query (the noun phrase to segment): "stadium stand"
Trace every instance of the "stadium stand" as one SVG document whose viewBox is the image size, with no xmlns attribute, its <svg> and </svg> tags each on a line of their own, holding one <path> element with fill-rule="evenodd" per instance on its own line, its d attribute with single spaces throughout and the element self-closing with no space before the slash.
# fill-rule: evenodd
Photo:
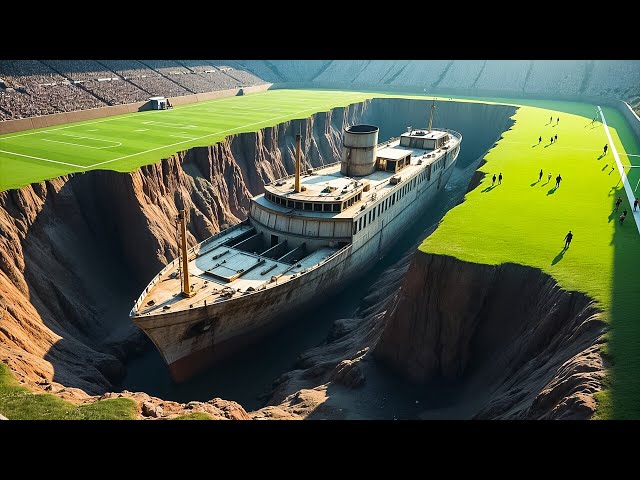
<svg viewBox="0 0 640 480">
<path fill-rule="evenodd" d="M 228 76 L 236 80 L 235 86 L 250 86 L 257 85 L 265 83 L 265 82 L 255 75 L 242 70 L 232 69 L 224 72 Z"/>
<path fill-rule="evenodd" d="M 82 84 L 82 87 L 104 102 L 109 105 L 114 105 L 146 101 L 150 96 L 150 94 L 126 80 L 116 77 L 109 81 L 89 81 Z"/>
<path fill-rule="evenodd" d="M 106 68 L 125 78 L 131 77 L 150 76 L 158 76 L 158 73 L 139 62 L 134 60 L 99 60 L 98 62 Z"/>
<path fill-rule="evenodd" d="M 573 60 L 560 61 L 546 60 L 535 60 L 533 66 L 524 88 L 525 93 L 550 93 L 576 95 L 578 94 L 586 69 L 586 62 Z"/>
<path fill-rule="evenodd" d="M 616 97 L 628 97 L 631 99 L 640 94 L 640 69 L 637 61 L 620 61 L 602 60 L 594 63 L 589 80 L 583 93 L 590 95 L 600 95 L 604 94 Z M 613 77 L 616 80 L 615 85 L 610 84 Z"/>
<path fill-rule="evenodd" d="M 104 69 L 104 67 L 95 61 L 91 60 L 47 60 L 42 61 L 53 70 L 59 73 L 63 76 L 71 80 L 79 81 L 84 80 L 89 80 L 101 78 L 110 78 L 114 76 L 114 72 Z"/>
<path fill-rule="evenodd" d="M 324 87 L 332 85 L 381 88 L 385 86 L 414 89 L 420 91 L 435 88 L 457 90 L 469 94 L 486 92 L 511 94 L 607 96 L 627 100 L 637 111 L 640 107 L 640 61 L 630 60 L 517 60 L 513 61 L 497 60 L 355 60 L 97 60 L 0 60 L 0 121 L 75 110 L 143 101 L 154 94 L 170 97 L 257 85 L 267 82 L 317 84 Z"/>
<path fill-rule="evenodd" d="M 193 72 L 205 72 L 218 70 L 210 62 L 202 60 L 184 60 L 180 61 L 176 61 Z"/>
<path fill-rule="evenodd" d="M 141 60 L 141 62 L 150 68 L 164 75 L 170 75 L 179 74 L 190 73 L 189 69 L 183 66 L 172 60 Z"/>
<path fill-rule="evenodd" d="M 49 83 L 65 82 L 65 78 L 54 71 L 46 65 L 36 60 L 0 60 L 0 79 L 4 80 L 8 87 L 12 87 L 23 86 L 27 88 L 33 85 L 39 85 Z"/>
<path fill-rule="evenodd" d="M 435 86 L 452 63 L 450 60 L 419 60 L 408 63 L 395 77 L 390 77 L 393 84 L 401 86 L 419 86 L 426 88 Z"/>
<path fill-rule="evenodd" d="M 499 61 L 487 61 L 475 83 L 474 87 L 478 89 L 493 90 L 516 91 L 522 91 L 525 85 L 529 71 L 532 65 L 532 61 L 528 60 L 501 60 Z"/>
</svg>

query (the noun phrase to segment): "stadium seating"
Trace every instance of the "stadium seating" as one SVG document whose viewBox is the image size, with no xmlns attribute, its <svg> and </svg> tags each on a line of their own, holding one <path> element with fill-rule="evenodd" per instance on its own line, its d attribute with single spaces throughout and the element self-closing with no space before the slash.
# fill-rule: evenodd
<svg viewBox="0 0 640 480">
<path fill-rule="evenodd" d="M 258 85 L 266 83 L 301 83 L 380 88 L 386 86 L 414 89 L 418 91 L 441 88 L 480 94 L 484 92 L 511 94 L 607 96 L 627 100 L 637 109 L 640 104 L 640 61 L 545 60 L 292 60 L 8 60 L 0 60 L 0 121 L 75 110 L 143 101 L 154 95 L 171 97 Z"/>
</svg>

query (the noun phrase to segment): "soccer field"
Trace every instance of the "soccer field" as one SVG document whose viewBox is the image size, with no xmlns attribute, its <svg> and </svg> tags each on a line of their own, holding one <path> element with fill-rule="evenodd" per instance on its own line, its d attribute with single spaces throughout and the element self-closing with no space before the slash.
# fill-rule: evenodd
<svg viewBox="0 0 640 480">
<path fill-rule="evenodd" d="M 231 134 L 253 131 L 292 119 L 305 118 L 317 112 L 361 101 L 374 95 L 356 92 L 326 91 L 275 90 L 262 93 L 220 99 L 176 107 L 170 110 L 140 112 L 0 136 L 0 191 L 74 172 L 80 172 L 95 169 L 107 169 L 125 172 L 147 164 L 154 163 L 175 153 L 196 146 L 212 145 Z"/>
</svg>

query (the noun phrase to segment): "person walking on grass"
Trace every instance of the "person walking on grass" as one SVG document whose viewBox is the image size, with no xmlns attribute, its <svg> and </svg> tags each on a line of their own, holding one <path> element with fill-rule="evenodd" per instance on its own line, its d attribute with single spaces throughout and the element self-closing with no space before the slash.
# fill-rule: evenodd
<svg viewBox="0 0 640 480">
<path fill-rule="evenodd" d="M 551 171 L 549 174 L 548 172 L 547 183 L 549 183 L 552 175 Z"/>
<path fill-rule="evenodd" d="M 573 235 L 570 229 L 567 235 L 566 235 L 564 239 L 565 241 L 565 249 L 569 248 L 569 246 L 572 240 L 573 236 Z"/>
<path fill-rule="evenodd" d="M 540 144 L 542 140 L 542 138 L 540 135 L 538 144 Z"/>
<path fill-rule="evenodd" d="M 605 144 L 603 151 L 603 154 L 606 155 L 607 153 L 608 148 L 608 144 Z"/>
<path fill-rule="evenodd" d="M 559 120 L 560 120 L 558 116 L 556 124 L 557 126 L 559 124 Z"/>
<path fill-rule="evenodd" d="M 553 123 L 552 122 L 552 115 L 550 118 L 549 124 Z"/>
<path fill-rule="evenodd" d="M 557 136 L 558 138 L 557 134 L 555 134 L 554 139 L 555 142 L 557 142 Z"/>
<path fill-rule="evenodd" d="M 618 209 L 620 205 L 622 202 L 622 198 L 620 197 L 619 196 L 615 203 L 615 211 L 618 211 Z"/>
<path fill-rule="evenodd" d="M 559 188 L 560 183 L 562 179 L 561 175 L 559 173 L 558 176 L 556 178 L 556 189 Z"/>
<path fill-rule="evenodd" d="M 623 211 L 623 214 L 619 217 L 619 221 L 620 225 L 623 225 L 624 221 L 626 217 L 626 215 Z"/>
<path fill-rule="evenodd" d="M 500 185 L 503 177 L 501 171 L 498 177 L 498 182 Z"/>
<path fill-rule="evenodd" d="M 636 198 L 633 205 L 633 211 L 636 211 L 639 203 L 639 199 L 637 198 Z"/>
<path fill-rule="evenodd" d="M 550 144 L 553 144 L 554 139 L 552 135 L 550 139 Z"/>
<path fill-rule="evenodd" d="M 496 175 L 494 174 L 492 178 L 492 186 L 496 185 L 495 184 L 496 179 Z"/>
<path fill-rule="evenodd" d="M 543 176 L 543 170 L 541 169 L 539 173 L 539 177 L 538 182 L 540 182 Z"/>
</svg>

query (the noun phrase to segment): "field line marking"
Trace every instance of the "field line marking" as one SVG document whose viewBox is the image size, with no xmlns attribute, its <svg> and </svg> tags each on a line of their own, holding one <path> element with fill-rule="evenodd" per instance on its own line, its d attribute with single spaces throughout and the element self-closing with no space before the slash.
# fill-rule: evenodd
<svg viewBox="0 0 640 480">
<path fill-rule="evenodd" d="M 71 145 L 95 149 L 101 149 L 114 148 L 121 145 L 115 145 L 100 147 L 91 146 L 87 145 L 79 144 L 71 142 L 60 141 L 49 139 L 42 139 L 40 140 L 55 143 Z"/>
<path fill-rule="evenodd" d="M 266 119 L 221 131 L 194 138 L 193 139 L 166 145 L 128 155 L 94 164 L 83 168 L 87 169 L 124 159 L 170 147 L 213 136 L 225 133 L 263 123 L 298 114 L 306 111 L 317 110 L 319 111 L 324 108 L 333 105 L 333 103 L 317 107 L 313 107 L 272 118 Z"/>
<path fill-rule="evenodd" d="M 622 179 L 624 188 L 627 195 L 630 207 L 630 212 L 633 216 L 638 231 L 640 234 L 640 210 L 633 212 L 633 203 L 635 199 L 632 188 L 628 181 L 616 149 L 609 131 L 604 114 L 600 106 L 597 106 L 598 109 L 601 116 L 603 125 L 609 141 L 609 145 L 616 162 L 620 175 Z"/>
<path fill-rule="evenodd" d="M 67 136 L 75 138 L 84 139 L 88 139 L 95 140 L 100 142 L 116 144 L 113 146 L 120 146 L 123 144 L 120 142 L 114 141 L 85 136 L 70 134 L 63 133 L 59 135 Z"/>
<path fill-rule="evenodd" d="M 2 150 L 0 150 L 1 153 L 5 153 L 18 156 L 30 158 L 40 160 L 47 162 L 65 165 L 74 167 L 79 168 L 86 168 L 86 167 L 70 163 L 59 161 L 52 160 L 34 156 L 13 152 Z"/>
<path fill-rule="evenodd" d="M 73 125 L 68 125 L 56 128 L 46 130 L 32 131 L 4 137 L 0 136 L 0 141 L 23 136 L 32 135 L 51 132 L 69 128 L 72 128 L 92 125 L 129 117 L 136 115 L 142 115 L 154 113 L 154 109 L 148 111 L 136 112 L 126 113 L 128 114 L 115 115 L 104 119 L 92 121 L 82 121 L 82 123 Z M 195 102 L 192 104 L 182 106 L 177 110 L 171 110 L 170 113 L 175 111 L 179 112 L 185 109 L 203 105 L 212 102 L 222 102 L 240 98 L 235 96 L 225 97 L 209 100 L 203 102 Z M 74 112 L 65 112 L 69 114 Z"/>
</svg>

